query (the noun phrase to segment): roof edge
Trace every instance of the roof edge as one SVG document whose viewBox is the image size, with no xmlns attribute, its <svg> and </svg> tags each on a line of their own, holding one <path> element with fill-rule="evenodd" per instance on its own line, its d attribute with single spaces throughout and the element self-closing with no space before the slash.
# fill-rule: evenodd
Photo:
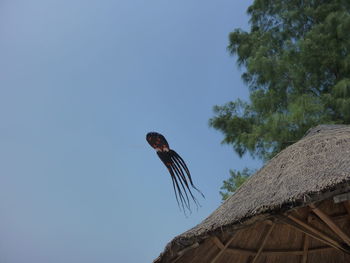
<svg viewBox="0 0 350 263">
<path fill-rule="evenodd" d="M 231 223 L 205 232 L 201 234 L 190 237 L 183 237 L 180 235 L 176 237 L 166 245 L 165 250 L 152 262 L 157 263 L 167 262 L 183 255 L 189 247 L 197 243 L 201 243 L 204 240 L 210 237 L 215 236 L 220 233 L 225 232 L 232 233 L 236 231 L 250 226 L 258 222 L 264 221 L 270 218 L 308 205 L 315 202 L 323 201 L 337 195 L 350 192 L 350 179 L 343 182 L 336 184 L 321 191 L 308 193 L 295 200 L 291 200 L 282 204 L 280 207 L 274 207 L 257 214 L 253 215 Z"/>
</svg>

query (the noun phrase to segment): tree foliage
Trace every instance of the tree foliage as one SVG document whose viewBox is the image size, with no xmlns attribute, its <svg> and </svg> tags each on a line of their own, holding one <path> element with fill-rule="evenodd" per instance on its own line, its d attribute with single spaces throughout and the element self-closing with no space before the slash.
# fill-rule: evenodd
<svg viewBox="0 0 350 263">
<path fill-rule="evenodd" d="M 254 157 L 267 160 L 286 147 L 301 138 L 306 131 L 311 127 L 321 123 L 350 123 L 350 1 L 346 0 L 256 0 L 248 9 L 251 24 L 250 33 L 237 29 L 230 33 L 228 50 L 232 55 L 236 55 L 238 64 L 245 69 L 242 78 L 249 88 L 250 96 L 250 102 L 245 102 L 239 99 L 220 106 L 214 106 L 214 116 L 210 121 L 211 126 L 223 132 L 224 136 L 223 143 L 232 144 L 235 151 L 241 156 L 248 152 Z"/>
<path fill-rule="evenodd" d="M 225 191 L 220 191 L 220 194 L 222 198 L 222 200 L 225 200 L 240 187 L 253 172 L 254 171 L 247 169 L 249 168 L 244 168 L 242 171 L 230 170 L 230 176 L 228 180 L 223 180 L 223 185 L 220 189 Z"/>
<path fill-rule="evenodd" d="M 237 29 L 230 33 L 228 49 L 231 55 L 236 55 L 238 65 L 245 69 L 242 78 L 249 88 L 250 100 L 246 102 L 239 99 L 214 108 L 214 117 L 210 119 L 210 125 L 224 133 L 223 143 L 231 144 L 236 152 L 241 156 L 248 152 L 253 156 L 265 161 L 271 158 L 283 149 L 301 138 L 309 128 L 322 123 L 331 123 L 350 124 L 350 0 L 256 0 L 247 10 L 250 17 L 250 32 Z M 226 197 L 228 193 L 234 192 L 241 181 L 243 172 L 231 172 L 231 177 L 225 182 L 222 188 L 228 191 L 221 196 Z"/>
</svg>

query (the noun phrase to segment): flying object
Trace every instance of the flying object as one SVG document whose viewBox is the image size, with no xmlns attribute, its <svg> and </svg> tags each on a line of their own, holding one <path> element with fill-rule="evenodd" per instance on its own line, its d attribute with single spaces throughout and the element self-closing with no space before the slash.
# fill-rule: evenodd
<svg viewBox="0 0 350 263">
<path fill-rule="evenodd" d="M 149 132 L 146 136 L 147 142 L 156 150 L 157 154 L 168 170 L 171 176 L 173 186 L 177 203 L 180 208 L 185 212 L 186 207 L 191 213 L 190 197 L 198 208 L 200 205 L 198 201 L 193 194 L 190 187 L 194 189 L 204 197 L 203 193 L 198 189 L 197 189 L 193 183 L 190 172 L 185 162 L 178 153 L 171 149 L 170 148 L 168 143 L 164 136 L 159 133 L 155 132 Z"/>
</svg>

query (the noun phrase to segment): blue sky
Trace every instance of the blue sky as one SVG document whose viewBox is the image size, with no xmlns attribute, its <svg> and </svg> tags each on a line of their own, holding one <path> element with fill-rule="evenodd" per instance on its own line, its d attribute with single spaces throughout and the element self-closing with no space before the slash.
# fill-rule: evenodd
<svg viewBox="0 0 350 263">
<path fill-rule="evenodd" d="M 239 159 L 230 146 L 219 144 L 224 136 L 208 126 L 208 119 L 213 116 L 212 107 L 237 98 L 247 99 L 248 93 L 240 78 L 241 73 L 226 50 L 229 32 L 236 28 L 248 28 L 247 6 L 253 1 L 166 1 L 122 0 L 118 1 L 48 0 L 3 0 L 0 4 L 0 180 L 0 262 L 5 263 L 152 262 L 172 238 L 199 223 L 221 204 L 219 190 L 230 169 L 257 168 L 261 163 L 248 157 Z M 169 143 L 187 162 L 195 183 L 207 197 L 200 200 L 202 207 L 187 218 L 177 208 L 170 177 L 154 151 L 144 139 L 148 131 L 157 131 L 165 135 Z"/>
</svg>

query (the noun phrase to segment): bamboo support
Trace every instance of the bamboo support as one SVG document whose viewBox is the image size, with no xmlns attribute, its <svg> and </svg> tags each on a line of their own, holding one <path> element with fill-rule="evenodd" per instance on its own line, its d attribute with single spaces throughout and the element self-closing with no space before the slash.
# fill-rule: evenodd
<svg viewBox="0 0 350 263">
<path fill-rule="evenodd" d="M 304 256 L 305 254 L 305 241 L 304 244 L 303 250 L 290 250 L 286 249 L 263 250 L 260 255 L 284 256 L 292 255 L 299 256 Z M 235 247 L 225 248 L 225 253 L 233 254 L 238 255 L 252 256 L 256 256 L 257 252 L 257 251 L 254 250 Z M 307 252 L 310 253 L 315 253 L 326 250 L 334 249 L 335 248 L 330 246 L 326 246 L 324 247 L 308 248 Z M 214 236 L 211 240 L 212 240 L 215 245 L 221 250 L 223 250 L 225 246 L 224 245 L 220 240 L 220 239 Z M 306 234 L 305 233 L 305 237 L 309 239 L 308 235 Z"/>
<path fill-rule="evenodd" d="M 342 247 L 340 243 L 331 237 L 315 228 L 313 226 L 309 225 L 301 220 L 291 215 L 288 215 L 288 218 L 295 222 L 299 225 L 303 227 L 307 230 L 314 234 L 313 237 L 314 238 L 331 245 L 336 248 L 340 248 Z M 310 235 L 310 233 L 309 232 L 301 231 L 303 232 Z M 301 230 L 303 229 L 298 228 Z"/>
<path fill-rule="evenodd" d="M 303 234 L 304 238 L 303 245 L 303 252 L 302 256 L 301 263 L 307 263 L 309 248 L 309 236 L 304 233 Z M 307 218 L 307 222 L 310 223 L 311 218 L 309 215 Z"/>
<path fill-rule="evenodd" d="M 338 215 L 332 216 L 332 220 L 335 221 L 349 220 L 347 219 L 350 218 L 350 205 L 349 207 L 349 213 L 340 214 Z M 345 203 L 344 206 L 345 208 Z"/>
<path fill-rule="evenodd" d="M 224 249 L 224 245 L 220 240 L 218 237 L 214 236 L 215 237 L 211 237 L 213 238 L 211 239 L 214 243 L 220 250 Z"/>
<path fill-rule="evenodd" d="M 309 205 L 314 213 L 335 233 L 348 245 L 350 246 L 350 237 L 341 229 L 338 226 L 331 218 L 320 209 L 315 206 L 314 204 L 311 204 Z"/>
<path fill-rule="evenodd" d="M 234 236 L 232 236 L 227 242 L 225 245 L 220 251 L 214 258 L 211 262 L 211 263 L 215 263 L 219 258 L 225 251 L 233 240 L 234 238 Z"/>
<path fill-rule="evenodd" d="M 276 224 L 273 224 L 269 225 L 267 232 L 263 238 L 258 250 L 256 254 L 251 263 L 253 263 L 257 262 L 257 261 L 260 256 L 267 241 L 267 240 L 269 237 L 275 225 Z"/>
<path fill-rule="evenodd" d="M 284 256 L 294 255 L 297 256 L 303 256 L 304 252 L 303 250 L 297 250 L 279 249 L 281 250 L 276 249 L 274 250 L 265 250 L 261 252 L 261 255 Z M 227 253 L 233 254 L 237 255 L 237 254 L 241 255 L 250 256 L 254 256 L 258 253 L 254 250 L 239 248 L 231 247 L 233 248 L 228 248 L 224 251 Z M 320 247 L 309 249 L 308 248 L 308 253 L 316 253 L 322 251 L 333 249 L 335 249 L 335 248 L 328 246 L 323 246 L 325 247 Z"/>
</svg>

